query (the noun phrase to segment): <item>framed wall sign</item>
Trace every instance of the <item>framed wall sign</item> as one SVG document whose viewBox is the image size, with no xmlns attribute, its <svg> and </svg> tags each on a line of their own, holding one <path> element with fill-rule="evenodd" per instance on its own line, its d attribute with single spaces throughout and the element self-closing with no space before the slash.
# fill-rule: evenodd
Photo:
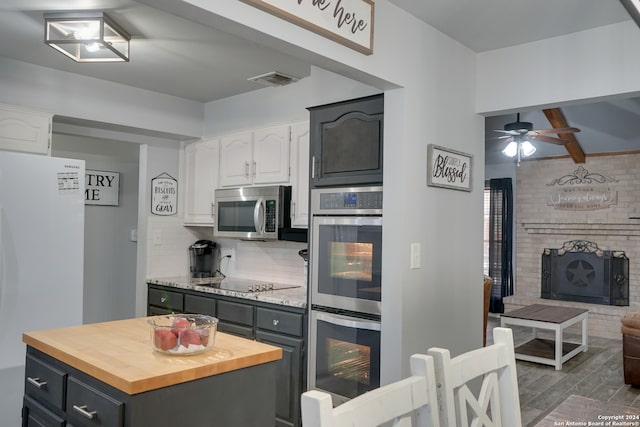
<svg viewBox="0 0 640 427">
<path fill-rule="evenodd" d="M 177 180 L 168 174 L 167 173 L 163 173 L 152 179 L 151 192 L 151 213 L 157 215 L 164 216 L 168 216 L 177 214 L 177 198 L 178 194 L 177 187 Z"/>
<path fill-rule="evenodd" d="M 288 21 L 346 46 L 367 55 L 371 55 L 373 51 L 374 4 L 373 0 L 240 0 Z"/>
<path fill-rule="evenodd" d="M 472 161 L 472 155 L 442 147 L 429 143 L 427 157 L 427 185 L 430 186 L 467 191 L 471 191 Z"/>
<path fill-rule="evenodd" d="M 115 172 L 85 169 L 85 205 L 114 206 L 119 206 L 119 182 L 120 172 Z"/>
</svg>

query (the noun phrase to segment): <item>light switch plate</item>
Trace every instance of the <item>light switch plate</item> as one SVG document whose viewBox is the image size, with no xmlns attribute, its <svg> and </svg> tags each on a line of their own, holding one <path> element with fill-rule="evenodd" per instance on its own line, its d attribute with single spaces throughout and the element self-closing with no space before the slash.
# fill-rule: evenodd
<svg viewBox="0 0 640 427">
<path fill-rule="evenodd" d="M 421 266 L 421 247 L 420 243 L 411 243 L 410 256 L 410 268 L 413 269 L 419 269 Z"/>
<path fill-rule="evenodd" d="M 162 230 L 160 229 L 154 229 L 153 232 L 153 245 L 162 245 Z"/>
</svg>

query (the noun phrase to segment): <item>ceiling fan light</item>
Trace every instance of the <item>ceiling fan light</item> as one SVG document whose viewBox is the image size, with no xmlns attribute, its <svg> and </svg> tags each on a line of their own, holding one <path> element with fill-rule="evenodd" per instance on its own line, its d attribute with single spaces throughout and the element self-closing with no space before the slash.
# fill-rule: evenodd
<svg viewBox="0 0 640 427">
<path fill-rule="evenodd" d="M 523 156 L 527 157 L 535 153 L 536 151 L 536 147 L 532 145 L 530 141 L 526 140 L 522 142 L 521 147 Z"/>
<path fill-rule="evenodd" d="M 506 156 L 511 157 L 515 157 L 517 153 L 518 149 L 518 145 L 515 141 L 511 141 L 502 151 L 502 153 Z"/>
</svg>

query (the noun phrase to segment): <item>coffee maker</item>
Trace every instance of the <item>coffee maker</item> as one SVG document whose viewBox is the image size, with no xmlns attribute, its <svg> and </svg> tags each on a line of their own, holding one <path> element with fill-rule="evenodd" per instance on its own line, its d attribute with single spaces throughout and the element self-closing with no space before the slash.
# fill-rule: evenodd
<svg viewBox="0 0 640 427">
<path fill-rule="evenodd" d="M 218 244 L 210 240 L 198 240 L 189 247 L 190 259 L 190 278 L 203 278 L 214 277 L 217 269 L 216 264 L 218 249 Z"/>
</svg>

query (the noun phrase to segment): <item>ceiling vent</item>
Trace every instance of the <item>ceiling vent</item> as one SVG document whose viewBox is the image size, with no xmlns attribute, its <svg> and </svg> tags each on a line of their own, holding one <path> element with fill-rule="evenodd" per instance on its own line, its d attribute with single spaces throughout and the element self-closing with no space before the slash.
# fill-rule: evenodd
<svg viewBox="0 0 640 427">
<path fill-rule="evenodd" d="M 263 84 L 269 86 L 282 86 L 290 84 L 295 82 L 299 80 L 299 78 L 275 71 L 273 71 L 268 73 L 248 78 L 247 80 Z"/>
</svg>

